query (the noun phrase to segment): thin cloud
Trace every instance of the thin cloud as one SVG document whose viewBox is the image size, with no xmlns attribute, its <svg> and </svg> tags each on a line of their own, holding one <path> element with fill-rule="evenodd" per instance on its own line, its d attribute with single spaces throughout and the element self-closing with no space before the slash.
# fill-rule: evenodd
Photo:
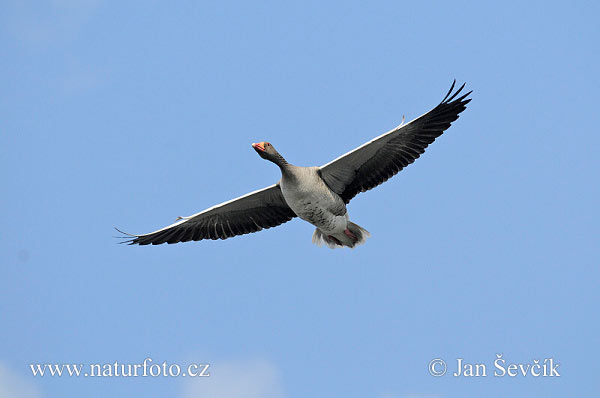
<svg viewBox="0 0 600 398">
<path fill-rule="evenodd" d="M 3 22 L 5 27 L 18 43 L 33 48 L 45 48 L 63 44 L 77 37 L 81 29 L 102 2 L 98 0 L 55 0 L 45 3 L 13 2 L 5 11 Z"/>
<path fill-rule="evenodd" d="M 39 398 L 41 395 L 39 391 L 31 380 L 13 371 L 6 365 L 2 362 L 0 362 L 0 397 L 5 398 Z"/>
<path fill-rule="evenodd" d="M 210 377 L 199 377 L 192 379 L 187 379 L 185 383 L 182 398 L 237 398 L 241 397 L 248 398 L 283 398 L 284 394 L 278 369 L 268 361 L 259 360 L 251 361 L 234 361 L 211 364 L 209 369 Z"/>
</svg>

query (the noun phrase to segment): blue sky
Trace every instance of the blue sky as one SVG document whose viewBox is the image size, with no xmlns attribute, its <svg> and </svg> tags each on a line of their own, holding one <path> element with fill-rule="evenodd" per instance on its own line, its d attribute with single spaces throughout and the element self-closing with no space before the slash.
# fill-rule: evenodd
<svg viewBox="0 0 600 398">
<path fill-rule="evenodd" d="M 0 7 L 0 85 L 2 205 L 0 251 L 0 397 L 133 396 L 284 398 L 321 397 L 430 398 L 497 396 L 597 396 L 599 392 L 598 252 L 598 104 L 599 77 L 597 2 L 503 2 L 495 5 L 472 2 L 433 3 L 425 2 L 304 2 L 290 5 L 279 2 L 120 2 L 66 0 L 36 3 L 4 2 Z M 471 103 L 460 119 L 415 162 L 387 183 L 354 199 L 348 207 L 352 220 L 369 230 L 373 238 L 355 250 L 330 250 L 311 245 L 312 225 L 296 220 L 274 229 L 228 240 L 145 247 L 117 246 L 112 226 L 136 233 L 150 232 L 182 217 L 277 181 L 279 170 L 253 153 L 250 142 L 269 140 L 292 164 L 319 165 L 398 125 L 404 114 L 409 121 L 437 105 L 455 78 L 474 91 Z M 29 363 L 139 363 L 148 357 L 159 363 L 211 363 L 211 378 L 33 378 Z M 560 378 L 430 376 L 427 366 L 433 358 L 444 358 L 452 370 L 456 359 L 488 364 L 488 373 L 498 352 L 509 362 L 524 363 L 551 357 L 560 363 Z"/>
</svg>

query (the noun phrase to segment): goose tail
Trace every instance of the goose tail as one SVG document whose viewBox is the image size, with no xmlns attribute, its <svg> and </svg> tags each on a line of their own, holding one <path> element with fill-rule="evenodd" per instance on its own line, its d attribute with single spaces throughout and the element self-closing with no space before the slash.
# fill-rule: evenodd
<svg viewBox="0 0 600 398">
<path fill-rule="evenodd" d="M 353 248 L 364 243 L 370 236 L 370 234 L 367 230 L 352 222 L 348 221 L 347 228 L 343 233 L 339 233 L 328 235 L 324 233 L 318 228 L 316 228 L 311 241 L 318 246 L 322 246 L 323 244 L 332 249 L 346 247 Z"/>
</svg>

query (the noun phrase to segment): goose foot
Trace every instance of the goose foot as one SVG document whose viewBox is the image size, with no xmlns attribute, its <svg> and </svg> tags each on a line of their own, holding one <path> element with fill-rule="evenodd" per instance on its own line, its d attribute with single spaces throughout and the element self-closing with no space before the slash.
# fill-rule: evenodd
<svg viewBox="0 0 600 398">
<path fill-rule="evenodd" d="M 343 233 L 354 241 L 356 242 L 358 240 L 357 236 L 348 229 L 345 229 Z"/>
</svg>

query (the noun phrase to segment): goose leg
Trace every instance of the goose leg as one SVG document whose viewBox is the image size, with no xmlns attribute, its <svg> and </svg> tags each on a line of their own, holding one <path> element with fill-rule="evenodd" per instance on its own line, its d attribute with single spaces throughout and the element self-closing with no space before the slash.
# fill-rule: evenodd
<svg viewBox="0 0 600 398">
<path fill-rule="evenodd" d="M 358 240 L 357 236 L 348 229 L 345 229 L 344 232 L 344 234 L 350 238 L 355 242 Z"/>
</svg>

